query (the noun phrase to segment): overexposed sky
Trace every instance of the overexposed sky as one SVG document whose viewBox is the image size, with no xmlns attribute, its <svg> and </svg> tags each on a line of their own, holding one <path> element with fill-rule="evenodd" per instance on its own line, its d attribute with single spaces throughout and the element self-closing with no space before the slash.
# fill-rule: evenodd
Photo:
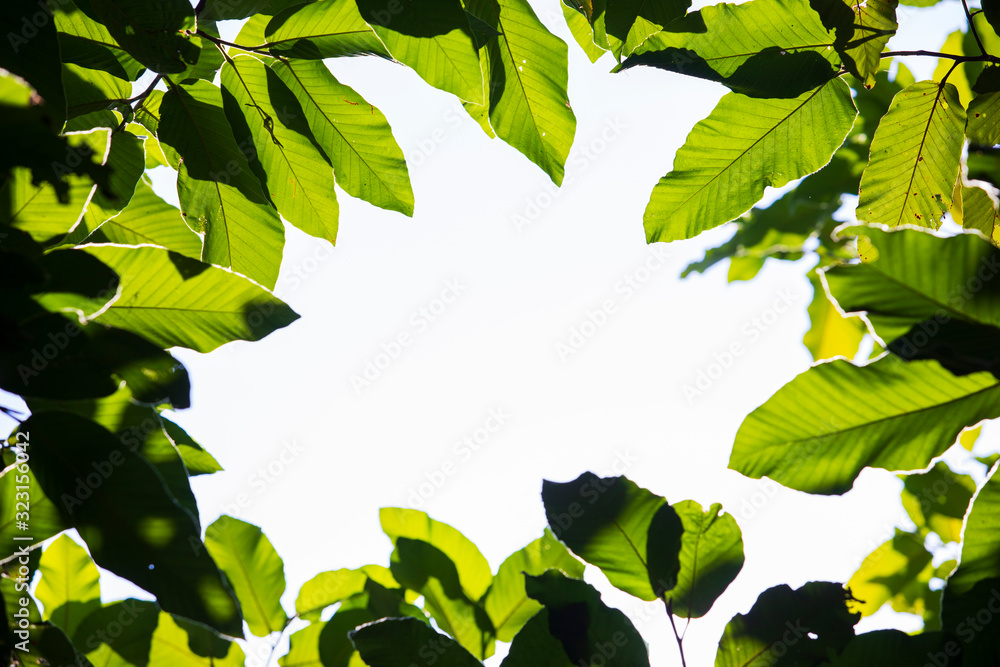
<svg viewBox="0 0 1000 667">
<path fill-rule="evenodd" d="M 610 55 L 592 65 L 569 35 L 556 0 L 531 2 L 548 28 L 570 43 L 570 98 L 579 122 L 562 189 L 512 147 L 486 136 L 451 95 L 430 88 L 412 71 L 377 58 L 329 61 L 334 74 L 384 111 L 409 163 L 416 203 L 413 219 L 372 207 L 339 191 L 340 229 L 337 249 L 290 228 L 278 292 L 303 318 L 258 343 L 232 343 L 208 355 L 175 349 L 192 374 L 194 407 L 175 416 L 227 469 L 193 481 L 205 525 L 224 512 L 261 526 L 284 558 L 290 610 L 299 585 L 321 570 L 388 562 L 391 545 L 378 526 L 379 506 L 417 506 L 462 531 L 478 545 L 493 566 L 541 534 L 545 521 L 539 495 L 543 478 L 566 482 L 585 471 L 623 475 L 671 501 L 721 502 L 743 529 L 747 560 L 742 573 L 704 620 L 692 622 L 685 643 L 689 665 L 713 664 L 717 640 L 732 614 L 747 611 L 762 590 L 780 583 L 849 579 L 862 558 L 907 521 L 897 499 L 901 484 L 887 471 L 866 471 L 843 498 L 814 497 L 741 476 L 725 467 L 742 418 L 812 362 L 800 341 L 809 324 L 804 310 L 811 299 L 805 264 L 770 262 L 755 281 L 726 285 L 726 266 L 680 281 L 680 269 L 732 233 L 728 226 L 679 244 L 646 246 L 641 217 L 651 190 L 695 122 L 709 114 L 724 87 L 642 67 L 612 76 Z M 586 576 L 634 619 L 657 667 L 680 665 L 664 611 L 614 591 L 593 567 Z M 961 5 L 947 0 L 937 9 L 908 12 L 902 30 L 941 36 L 960 25 Z M 684 391 L 736 342 L 746 350 L 699 397 L 689 400 Z M 912 620 L 881 617 L 877 621 L 913 628 Z M 165 195 L 172 184 L 159 177 L 156 187 Z M 262 665 L 250 647 L 247 664 Z M 899 39 L 894 48 L 915 48 Z"/>
</svg>

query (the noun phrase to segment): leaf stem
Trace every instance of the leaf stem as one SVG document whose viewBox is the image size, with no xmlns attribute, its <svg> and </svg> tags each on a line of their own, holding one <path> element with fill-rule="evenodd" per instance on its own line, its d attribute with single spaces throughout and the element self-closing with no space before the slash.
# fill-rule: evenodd
<svg viewBox="0 0 1000 667">
<path fill-rule="evenodd" d="M 258 46 L 250 46 L 242 45 L 224 40 L 213 36 L 199 29 L 196 33 L 197 35 L 214 43 L 218 46 L 223 45 L 239 49 L 245 51 L 263 53 L 261 54 L 270 55 L 267 44 L 263 44 Z"/>
<path fill-rule="evenodd" d="M 683 646 L 683 637 L 678 632 L 674 619 L 674 615 L 672 609 L 672 599 L 668 600 L 665 596 L 663 599 L 665 604 L 668 617 L 678 648 L 681 660 L 682 667 L 687 667 Z"/>
</svg>

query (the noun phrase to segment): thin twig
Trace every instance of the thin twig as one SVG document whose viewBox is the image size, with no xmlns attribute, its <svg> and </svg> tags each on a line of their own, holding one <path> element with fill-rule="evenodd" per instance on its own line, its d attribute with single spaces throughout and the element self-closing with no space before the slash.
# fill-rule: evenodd
<svg viewBox="0 0 1000 667">
<path fill-rule="evenodd" d="M 686 660 L 683 647 L 683 638 L 678 632 L 674 619 L 674 615 L 672 609 L 672 599 L 668 600 L 665 596 L 663 599 L 665 604 L 669 620 L 678 648 L 681 660 L 682 667 L 686 667 Z"/>
<path fill-rule="evenodd" d="M 134 104 L 135 102 L 143 100 L 148 97 L 163 77 L 164 76 L 158 74 L 144 91 L 135 97 L 124 100 L 126 102 L 130 105 Z"/>
<path fill-rule="evenodd" d="M 972 33 L 981 53 L 986 55 L 986 50 L 984 47 L 977 30 L 976 26 L 966 0 L 962 0 L 963 8 Z"/>
<path fill-rule="evenodd" d="M 948 59 L 961 63 L 966 62 L 985 62 L 1000 63 L 1000 58 L 986 54 L 975 56 L 971 56 L 951 54 L 921 50 L 915 50 L 911 51 L 888 51 L 880 54 L 881 58 L 900 56 L 921 56 L 934 57 Z"/>
</svg>

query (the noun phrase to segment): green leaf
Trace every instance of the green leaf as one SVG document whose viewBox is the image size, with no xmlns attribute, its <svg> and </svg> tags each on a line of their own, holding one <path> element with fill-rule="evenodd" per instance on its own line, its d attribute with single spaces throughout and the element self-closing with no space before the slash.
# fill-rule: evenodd
<svg viewBox="0 0 1000 667">
<path fill-rule="evenodd" d="M 854 637 L 854 626 L 861 617 L 848 611 L 847 602 L 850 596 L 839 584 L 823 582 L 811 582 L 794 591 L 787 585 L 776 586 L 762 593 L 747 614 L 737 614 L 728 624 L 720 641 L 715 663 L 716 667 L 764 667 L 776 664 L 785 664 L 809 667 L 827 664 L 830 659 L 842 651 Z"/>
<path fill-rule="evenodd" d="M 542 498 L 549 524 L 556 536 L 581 558 L 600 568 L 614 586 L 644 600 L 654 600 L 674 587 L 680 566 L 679 557 L 683 527 L 681 519 L 665 500 L 638 486 L 624 477 L 601 478 L 589 472 L 568 483 L 543 482 Z"/>
<path fill-rule="evenodd" d="M 595 654 L 600 653 L 601 646 L 613 655 L 605 655 L 608 667 L 633 667 L 648 666 L 649 660 L 645 643 L 627 616 L 619 610 L 608 607 L 595 588 L 583 581 L 569 578 L 556 571 L 551 570 L 541 575 L 525 577 L 528 594 L 543 605 L 548 616 L 548 630 L 562 645 L 564 653 L 574 665 L 590 665 L 597 661 Z"/>
<path fill-rule="evenodd" d="M 997 633 L 977 631 L 983 625 L 972 623 L 985 611 L 996 607 L 1000 582 L 1000 561 L 996 558 L 1000 548 L 1000 476 L 995 465 L 988 479 L 979 490 L 967 517 L 963 535 L 960 565 L 950 577 L 944 592 L 942 607 L 942 620 L 944 630 L 958 635 L 963 645 L 963 664 L 985 665 L 995 658 L 999 649 Z"/>
<path fill-rule="evenodd" d="M 691 4 L 689 0 L 614 0 L 607 3 L 604 18 L 606 32 L 624 43 L 624 52 L 628 54 L 643 41 L 645 36 L 655 33 L 675 20 L 684 16 Z"/>
<path fill-rule="evenodd" d="M 88 69 L 70 64 L 63 64 L 63 78 L 67 99 L 67 118 L 72 119 L 97 111 L 120 108 L 130 96 L 132 87 L 129 82 L 102 71 Z M 104 118 L 109 124 L 104 126 L 112 129 L 117 126 L 117 116 L 105 114 Z M 89 127 L 80 127 L 71 120 L 66 127 L 67 132 L 90 129 Z"/>
<path fill-rule="evenodd" d="M 925 81 L 910 85 L 895 96 L 889 110 L 880 123 L 872 142 L 870 162 L 862 177 L 858 210 L 858 220 L 892 226 L 910 224 L 937 229 L 942 215 L 950 209 L 953 186 L 959 173 L 959 164 L 964 138 L 965 112 L 959 100 L 957 91 L 952 84 L 940 85 Z"/>
<path fill-rule="evenodd" d="M 42 488 L 50 498 L 54 498 L 63 520 L 77 529 L 98 564 L 154 594 L 163 609 L 203 622 L 233 636 L 243 636 L 239 607 L 216 565 L 204 550 L 195 522 L 174 500 L 153 467 L 140 455 L 127 449 L 106 429 L 70 413 L 49 412 L 30 418 L 20 427 L 31 435 L 33 469 Z"/>
<path fill-rule="evenodd" d="M 592 63 L 596 63 L 597 61 L 606 51 L 595 44 L 593 30 L 586 18 L 582 13 L 572 8 L 564 2 L 560 3 L 566 21 L 572 35 L 577 43 L 584 51 Z"/>
<path fill-rule="evenodd" d="M 822 494 L 841 494 L 849 490 L 863 467 L 875 467 L 890 470 L 912 470 L 922 468 L 952 445 L 963 428 L 999 415 L 1000 382 L 986 372 L 957 378 L 934 361 L 905 362 L 890 354 L 860 368 L 843 359 L 815 365 L 791 381 L 747 417 L 737 434 L 729 467 L 755 479 L 765 475 L 792 489 Z"/>
<path fill-rule="evenodd" d="M 715 601 L 730 585 L 742 568 L 744 561 L 742 533 L 734 518 L 723 512 L 721 504 L 714 504 L 705 512 L 697 502 L 687 500 L 672 505 L 684 526 L 681 538 L 680 568 L 675 586 L 663 595 L 674 615 L 689 618 L 699 618 L 708 613 Z"/>
<path fill-rule="evenodd" d="M 410 2 L 386 3 L 382 0 L 356 0 L 360 14 L 371 27 L 394 58 L 410 67 L 430 85 L 454 94 L 463 100 L 477 104 L 484 104 L 484 85 L 474 35 L 459 0 L 426 0 L 418 5 Z"/>
<path fill-rule="evenodd" d="M 366 625 L 350 633 L 350 638 L 360 654 L 365 664 L 371 667 L 408 667 L 418 661 L 429 661 L 433 656 L 433 663 L 442 667 L 475 667 L 483 664 L 447 635 L 440 634 L 426 624 L 411 618 L 390 618 Z"/>
<path fill-rule="evenodd" d="M 217 39 L 221 37 L 216 22 L 198 17 L 198 30 L 204 32 L 207 36 L 200 36 L 191 39 L 199 45 L 200 53 L 195 64 L 189 64 L 185 71 L 174 76 L 172 80 L 179 82 L 191 82 L 200 79 L 212 82 L 224 62 L 224 56 L 221 50 L 207 37 L 213 37 Z"/>
<path fill-rule="evenodd" d="M 283 562 L 260 528 L 231 517 L 223 515 L 207 528 L 205 544 L 209 552 L 220 568 L 227 576 L 241 604 L 245 621 L 253 634 L 264 637 L 283 629 L 289 619 L 281 606 L 280 598 L 285 589 Z"/>
<path fill-rule="evenodd" d="M 947 656 L 942 652 L 945 636 L 937 632 L 923 632 L 911 636 L 898 630 L 878 630 L 858 635 L 848 643 L 847 647 L 836 659 L 829 663 L 833 667 L 883 667 L 888 664 L 911 665 L 923 665 L 932 656 Z"/>
<path fill-rule="evenodd" d="M 44 309 L 53 312 L 62 312 L 88 318 L 105 308 L 109 302 L 118 297 L 119 279 L 115 272 L 95 258 L 78 249 L 59 249 L 37 258 L 37 266 L 45 273 L 47 280 L 31 291 L 33 300 Z"/>
<path fill-rule="evenodd" d="M 103 163 L 109 148 L 109 132 L 105 130 L 96 130 L 89 133 L 69 136 L 65 152 L 58 163 L 54 165 L 57 173 L 67 174 L 66 179 L 68 190 L 62 198 L 54 186 L 47 182 L 33 184 L 30 170 L 22 168 L 14 169 L 0 191 L 0 225 L 8 225 L 29 233 L 37 242 L 44 243 L 54 241 L 73 229 L 81 219 L 95 189 L 95 182 L 89 175 L 71 173 L 79 166 L 97 159 L 97 164 Z"/>
<path fill-rule="evenodd" d="M 919 530 L 931 530 L 938 534 L 943 542 L 960 542 L 963 521 L 977 486 L 971 476 L 955 473 L 944 463 L 938 462 L 928 472 L 904 476 L 902 503 L 909 516 Z M 963 432 L 959 440 L 963 440 L 968 432 Z"/>
<path fill-rule="evenodd" d="M 272 69 L 256 58 L 240 55 L 232 59 L 222 70 L 222 82 L 225 92 L 226 112 L 232 117 L 238 113 L 244 119 L 255 149 L 255 155 L 265 173 L 265 190 L 284 218 L 310 235 L 335 243 L 339 210 L 334 187 L 334 171 L 328 159 L 320 150 L 307 124 L 301 107 L 291 92 Z"/>
<path fill-rule="evenodd" d="M 364 591 L 368 576 L 361 570 L 340 569 L 332 571 L 320 573 L 301 586 L 295 605 L 297 615 L 301 618 L 312 621 L 319 620 L 321 611 L 327 607 L 342 601 L 354 595 Z"/>
<path fill-rule="evenodd" d="M 847 43 L 838 45 L 838 52 L 842 55 L 845 65 L 849 72 L 863 81 L 866 88 L 872 88 L 876 82 L 876 75 L 881 67 L 881 54 L 890 38 L 895 34 L 898 27 L 896 16 L 897 0 L 848 0 L 853 16 L 852 27 L 853 33 Z"/>
<path fill-rule="evenodd" d="M 289 652 L 277 660 L 280 667 L 325 667 L 320 659 L 319 644 L 321 634 L 326 624 L 319 621 L 311 623 L 304 628 L 290 635 L 289 642 Z"/>
<path fill-rule="evenodd" d="M 144 600 L 128 599 L 107 604 L 91 613 L 79 626 L 76 641 L 87 652 L 86 656 L 92 665 L 103 667 L 147 667 L 153 634 L 157 626 L 159 609 L 155 602 Z"/>
<path fill-rule="evenodd" d="M 462 588 L 470 600 L 479 600 L 486 593 L 493 579 L 489 564 L 475 545 L 457 530 L 449 525 L 432 519 L 425 512 L 409 509 L 388 507 L 380 509 L 379 516 L 382 529 L 395 545 L 399 538 L 423 541 L 439 549 L 453 561 L 457 569 Z"/>
<path fill-rule="evenodd" d="M 26 645 L 29 649 L 26 653 L 22 653 L 15 644 L 17 659 L 11 664 L 24 665 L 38 665 L 42 667 L 53 665 L 72 667 L 90 667 L 76 650 L 70 640 L 60 628 L 46 624 L 31 624 L 27 629 L 31 642 Z"/>
<path fill-rule="evenodd" d="M 54 124 L 61 125 L 65 118 L 66 102 L 63 92 L 60 51 L 55 23 L 49 19 L 47 4 L 40 7 L 32 0 L 10 0 L 4 4 L 5 11 L 0 14 L 0 32 L 4 37 L 0 42 L 0 68 L 22 78 L 36 90 Z M 43 18 L 40 24 L 32 21 L 40 10 Z"/>
<path fill-rule="evenodd" d="M 531 618 L 513 639 L 507 655 L 501 663 L 501 667 L 569 667 L 573 665 L 566 653 L 561 642 L 549 632 L 550 622 L 548 609 L 543 608 Z"/>
<path fill-rule="evenodd" d="M 276 283 L 284 237 L 283 227 L 277 214 L 268 202 L 241 149 L 236 143 L 223 109 L 220 89 L 204 80 L 189 85 L 173 86 L 163 97 L 160 122 L 156 131 L 159 141 L 174 148 L 183 159 L 178 180 L 178 191 L 182 210 L 191 227 L 205 230 L 204 261 L 232 269 L 271 289 Z"/>
<path fill-rule="evenodd" d="M 104 71 L 117 77 L 133 82 L 145 71 L 145 67 L 136 60 L 117 42 L 104 25 L 92 19 L 82 12 L 72 0 L 62 0 L 54 6 L 55 23 L 59 32 L 58 36 L 61 55 L 63 62 Z"/>
<path fill-rule="evenodd" d="M 274 54 L 287 57 L 318 59 L 371 54 L 391 59 L 386 47 L 364 19 L 355 0 L 323 0 L 325 1 L 294 5 L 276 14 L 266 25 L 264 32 L 268 49 Z"/>
<path fill-rule="evenodd" d="M 391 571 L 394 578 L 407 588 L 423 596 L 425 608 L 435 620 L 440 628 L 455 638 L 462 646 L 479 659 L 486 659 L 493 654 L 496 631 L 488 615 L 475 597 L 471 597 L 463 590 L 458 564 L 441 549 L 422 540 L 399 537 L 394 540 L 395 548 L 391 557 Z"/>
<path fill-rule="evenodd" d="M 96 245 L 83 248 L 116 271 L 122 279 L 121 296 L 99 316 L 99 321 L 135 332 L 163 347 L 181 346 L 205 353 L 231 340 L 258 340 L 296 320 L 298 316 L 284 303 L 263 289 L 238 275 L 171 252 L 163 248 L 145 247 L 134 248 Z"/>
<path fill-rule="evenodd" d="M 952 65 L 956 64 L 952 58 L 939 58 L 933 73 L 933 80 L 939 83 L 944 82 L 947 75 L 947 81 L 955 86 L 963 107 L 967 108 L 973 97 L 971 86 L 975 78 L 970 76 L 972 66 L 979 63 L 962 63 L 952 71 Z M 966 40 L 967 34 L 958 29 L 949 35 L 939 49 L 941 53 L 960 56 L 978 54 L 978 47 L 975 43 L 969 44 Z"/>
<path fill-rule="evenodd" d="M 44 549 L 39 566 L 42 577 L 35 591 L 35 596 L 45 609 L 44 619 L 60 627 L 72 639 L 80 623 L 92 612 L 101 606 L 100 597 L 99 572 L 87 552 L 66 535 L 62 535 Z"/>
<path fill-rule="evenodd" d="M 202 255 L 202 240 L 184 221 L 181 211 L 156 195 L 151 186 L 151 182 L 145 177 L 136 184 L 135 191 L 127 208 L 121 213 L 103 224 L 86 238 L 87 243 L 112 243 L 122 245 L 134 245 L 149 244 L 163 247 L 197 260 Z"/>
<path fill-rule="evenodd" d="M 975 286 L 1000 271 L 1000 251 L 974 234 L 963 234 L 950 238 L 942 238 L 917 230 L 886 231 L 871 229 L 863 232 L 878 256 L 863 263 L 829 268 L 824 274 L 830 293 L 845 313 L 853 314 L 864 313 L 884 342 L 890 343 L 919 322 L 927 322 L 928 334 L 934 334 L 948 318 L 985 325 L 1000 326 L 1000 295 Z M 936 267 L 932 273 L 925 270 L 930 262 Z"/>
<path fill-rule="evenodd" d="M 28 459 L 16 459 L 13 451 L 6 448 L 0 461 L 4 466 L 17 465 L 0 477 L 0 546 L 0 562 L 7 562 L 20 557 L 18 549 L 26 544 L 37 549 L 43 541 L 59 533 L 68 528 L 52 500 L 46 495 L 39 484 L 32 468 L 30 442 L 31 434 L 27 433 L 19 438 L 15 435 L 11 436 L 9 443 L 19 441 L 27 444 Z M 25 490 L 17 488 L 27 486 L 27 500 L 30 510 L 29 533 L 19 527 L 19 522 L 24 521 L 23 507 L 17 507 L 17 493 Z M 30 544 L 16 538 L 29 536 L 35 538 Z"/>
<path fill-rule="evenodd" d="M 238 644 L 220 636 L 208 627 L 181 617 L 161 612 L 151 642 L 149 654 L 148 667 L 242 667 L 245 663 L 245 655 Z"/>
<path fill-rule="evenodd" d="M 105 164 L 111 169 L 108 184 L 108 192 L 103 192 L 101 188 L 96 189 L 82 221 L 72 236 L 80 235 L 80 239 L 85 238 L 88 229 L 95 229 L 108 220 L 118 215 L 130 202 L 145 168 L 143 143 L 129 132 L 117 132 L 112 135 L 109 151 Z"/>
<path fill-rule="evenodd" d="M 846 585 L 858 603 L 851 606 L 865 617 L 874 614 L 886 603 L 890 603 L 894 611 L 922 615 L 931 611 L 929 607 L 940 603 L 928 585 L 935 572 L 931 553 L 926 550 L 923 538 L 919 535 L 902 531 L 897 528 L 894 537 L 877 548 L 868 555 Z"/>
<path fill-rule="evenodd" d="M 413 619 L 427 626 L 426 617 L 417 609 L 402 602 L 402 597 L 383 589 L 377 594 L 373 588 L 371 593 L 359 594 L 343 602 L 330 620 L 324 623 L 313 623 L 321 629 L 315 640 L 316 644 L 311 651 L 324 667 L 356 667 L 364 664 L 360 656 L 350 638 L 351 633 L 360 626 L 385 618 L 397 618 L 416 614 Z M 303 651 L 302 656 L 308 660 L 310 656 Z M 377 588 L 378 584 L 368 582 Z M 426 658 L 426 652 L 419 657 Z M 304 646 L 305 651 L 310 647 Z"/>
<path fill-rule="evenodd" d="M 851 360 L 857 353 L 862 339 L 867 330 L 860 317 L 843 317 L 827 296 L 818 274 L 810 271 L 809 278 L 814 290 L 814 297 L 807 310 L 811 324 L 803 339 L 803 343 L 812 354 L 816 361 L 830 359 L 841 356 Z"/>
<path fill-rule="evenodd" d="M 660 179 L 643 216 L 648 243 L 690 238 L 739 216 L 761 198 L 767 186 L 778 187 L 825 166 L 851 129 L 856 113 L 847 85 L 838 79 L 792 99 L 754 99 L 733 93 L 724 96 L 709 117 L 696 125 L 675 157 L 674 170 Z"/>
<path fill-rule="evenodd" d="M 755 97 L 796 98 L 837 76 L 841 57 L 834 48 L 836 39 L 833 31 L 828 30 L 807 0 L 754 0 L 738 5 L 723 3 L 701 9 L 673 22 L 668 29 L 652 34 L 614 71 L 621 71 L 635 66 L 644 65 L 719 82 L 736 92 Z M 773 100 L 768 100 L 768 105 L 752 110 L 754 116 L 774 117 Z"/>
<path fill-rule="evenodd" d="M 137 403 L 128 388 L 123 387 L 109 397 L 94 400 L 76 401 L 48 401 L 33 399 L 26 401 L 33 415 L 45 412 L 70 412 L 94 421 L 118 437 L 120 443 L 131 450 L 139 452 L 155 469 L 161 478 L 168 492 L 179 505 L 187 510 L 200 532 L 199 513 L 196 501 L 190 486 L 186 467 L 180 453 L 165 431 L 163 421 L 155 408 Z"/>
<path fill-rule="evenodd" d="M 546 529 L 543 536 L 510 556 L 502 563 L 484 600 L 484 607 L 496 630 L 496 636 L 499 641 L 510 642 L 526 622 L 541 609 L 541 605 L 527 596 L 524 577 L 541 575 L 549 569 L 557 569 L 574 578 L 583 578 L 584 566 Z"/>
<path fill-rule="evenodd" d="M 1000 34 L 1000 6 L 993 0 L 983 0 L 981 4 L 984 16 L 996 34 Z"/>
<path fill-rule="evenodd" d="M 164 429 L 178 451 L 190 476 L 213 473 L 223 470 L 222 466 L 205 450 L 182 428 L 170 420 L 165 418 L 161 414 L 160 418 Z"/>
<path fill-rule="evenodd" d="M 498 136 L 519 151 L 544 170 L 557 185 L 562 184 L 565 163 L 574 137 L 576 121 L 568 99 L 567 48 L 565 43 L 548 31 L 525 0 L 471 0 L 465 4 L 472 14 L 502 34 L 487 41 L 480 53 L 483 71 L 488 73 L 488 111 L 491 126 Z"/>
<path fill-rule="evenodd" d="M 0 387 L 26 397 L 66 400 L 95 398 L 109 395 L 117 391 L 122 380 L 126 382 L 139 401 L 152 404 L 169 402 L 179 409 L 189 407 L 190 382 L 185 368 L 165 351 L 141 337 L 126 331 L 93 323 L 81 325 L 76 317 L 68 318 L 58 314 L 34 316 L 12 330 L 14 341 L 0 349 Z"/>
<path fill-rule="evenodd" d="M 1000 143 L 1000 91 L 976 95 L 969 104 L 966 133 L 971 142 L 991 146 Z"/>
<path fill-rule="evenodd" d="M 167 0 L 151 3 L 141 0 L 88 0 L 98 19 L 107 27 L 108 31 L 121 46 L 138 61 L 153 71 L 163 74 L 175 74 L 184 71 L 187 65 L 197 61 L 199 49 L 183 32 L 195 30 L 195 17 L 193 7 L 184 0 Z"/>
<path fill-rule="evenodd" d="M 381 208 L 398 211 L 409 216 L 413 213 L 413 195 L 403 155 L 383 114 L 352 89 L 336 80 L 323 63 L 318 61 L 279 61 L 270 65 L 300 103 L 312 133 L 332 163 L 337 183 L 353 196 L 363 199 Z"/>
<path fill-rule="evenodd" d="M 979 231 L 995 245 L 1000 245 L 1000 213 L 998 213 L 998 199 L 1000 195 L 996 188 L 985 182 L 980 181 L 978 185 L 967 185 L 963 182 L 961 187 L 962 221 L 963 227 Z"/>
</svg>

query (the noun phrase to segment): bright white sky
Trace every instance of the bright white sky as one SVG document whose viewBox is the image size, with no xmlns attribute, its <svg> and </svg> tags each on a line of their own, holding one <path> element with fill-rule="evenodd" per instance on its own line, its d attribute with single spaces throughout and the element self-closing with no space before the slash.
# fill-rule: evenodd
<svg viewBox="0 0 1000 667">
<path fill-rule="evenodd" d="M 811 293 L 803 264 L 771 262 L 753 282 L 726 285 L 725 266 L 681 282 L 680 269 L 732 233 L 724 227 L 687 242 L 646 247 L 641 217 L 650 192 L 695 122 L 710 113 L 723 87 L 642 67 L 612 76 L 610 55 L 592 66 L 569 35 L 556 0 L 532 3 L 549 29 L 570 43 L 570 95 L 579 123 L 562 190 L 556 190 L 542 172 L 508 145 L 488 138 L 450 95 L 430 88 L 411 70 L 376 59 L 331 60 L 331 70 L 385 113 L 408 160 L 417 206 L 412 220 L 339 194 L 341 211 L 337 249 L 290 229 L 278 292 L 303 318 L 259 343 L 232 343 L 208 355 L 175 350 L 193 376 L 193 408 L 175 416 L 227 469 L 193 481 L 205 525 L 224 512 L 261 526 L 284 558 L 290 610 L 299 585 L 322 570 L 389 562 L 390 544 L 378 525 L 379 506 L 415 506 L 413 495 L 435 478 L 444 480 L 419 507 L 457 528 L 477 544 L 495 569 L 506 556 L 540 535 L 545 524 L 539 493 L 543 479 L 567 481 L 586 471 L 623 475 L 672 501 L 721 502 L 743 529 L 747 561 L 739 577 L 704 620 L 692 622 L 685 643 L 689 665 L 710 665 L 725 623 L 769 586 L 818 580 L 847 581 L 865 555 L 908 522 L 897 501 L 900 485 L 891 473 L 867 470 L 844 498 L 814 497 L 743 477 L 725 467 L 742 418 L 811 363 L 802 342 Z M 593 567 L 586 576 L 634 619 L 658 667 L 681 664 L 663 609 L 615 592 Z M 950 1 L 941 9 L 906 11 L 902 29 L 937 43 L 960 24 L 961 7 Z M 682 391 L 735 342 L 746 351 L 693 403 Z M 359 394 L 350 380 L 401 334 L 410 334 L 410 344 Z M 615 310 L 577 352 L 563 359 L 556 350 L 608 300 Z M 506 422 L 475 452 L 455 448 L 501 410 Z M 436 312 L 449 285 L 460 285 L 459 295 L 430 323 L 419 314 L 422 308 Z M 880 614 L 862 627 L 888 624 L 914 630 L 914 619 Z M 928 47 L 927 42 L 896 40 L 892 48 Z M 157 180 L 159 191 L 176 202 L 167 181 Z M 793 305 L 780 315 L 773 308 L 783 298 Z M 248 646 L 248 665 L 264 664 Z M 519 230 L 516 215 L 532 220 Z"/>
</svg>

